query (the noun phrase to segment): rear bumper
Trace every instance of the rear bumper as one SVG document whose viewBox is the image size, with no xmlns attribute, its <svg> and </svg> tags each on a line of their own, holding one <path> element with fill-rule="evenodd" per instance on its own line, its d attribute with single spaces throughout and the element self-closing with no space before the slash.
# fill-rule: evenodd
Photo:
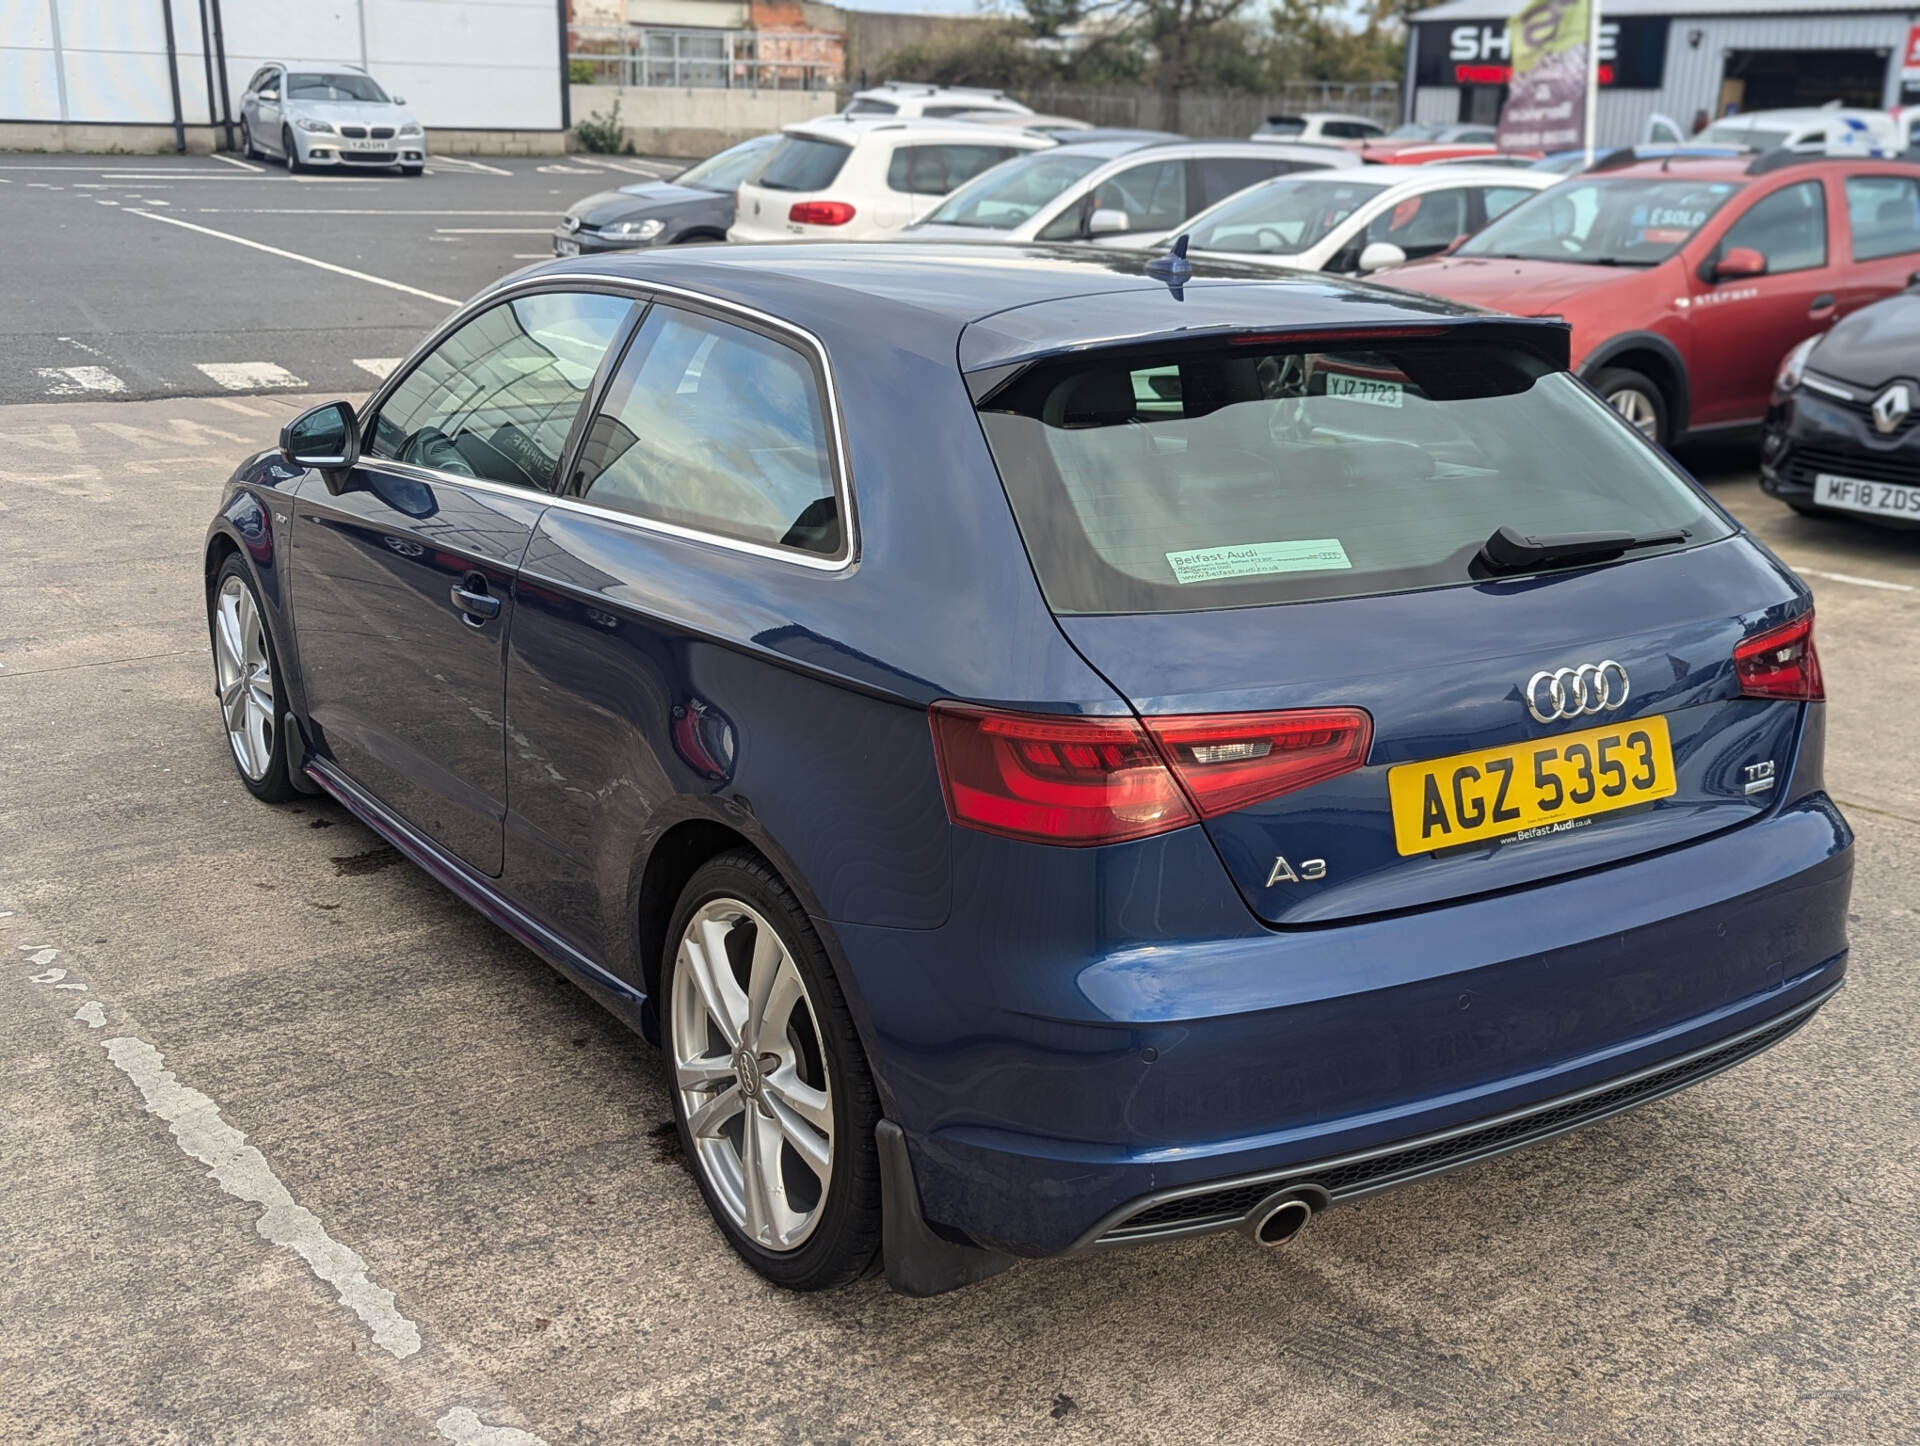
<svg viewBox="0 0 1920 1446">
<path fill-rule="evenodd" d="M 1845 983 L 1841 980 L 1778 1015 L 1722 1040 L 1613 1080 L 1488 1119 L 1347 1156 L 1310 1162 L 1276 1171 L 1160 1191 L 1111 1211 L 1075 1242 L 1074 1249 L 1094 1249 L 1202 1234 L 1241 1226 L 1258 1219 L 1273 1197 L 1300 1196 L 1321 1209 L 1464 1167 L 1621 1114 L 1709 1078 L 1758 1055 L 1798 1030 Z"/>
<path fill-rule="evenodd" d="M 1347 1199 L 1629 1108 L 1747 1057 L 1742 1041 L 1806 1016 L 1844 977 L 1852 833 L 1825 795 L 1814 791 L 1760 821 L 1681 849 L 1511 893 L 1337 927 L 1276 931 L 1256 927 L 1197 829 L 1109 851 L 1051 851 L 956 834 L 956 897 L 948 924 L 924 932 L 834 925 L 845 967 L 852 973 L 888 1115 L 904 1128 L 925 1215 L 934 1225 L 1011 1254 L 1039 1255 L 1165 1233 L 1136 1217 L 1172 1198 L 1238 1189 L 1255 1199 L 1155 1217 L 1183 1233 L 1232 1227 L 1256 1200 L 1296 1179 Z M 1386 1156 L 1511 1119 L 1530 1119 L 1514 1133 L 1410 1163 Z M 1671 1080 L 1586 1111 L 1569 1105 L 1678 1068 Z M 1387 1162 L 1327 1181 L 1358 1156 Z M 1691 1072 L 1688 1063 L 1724 1049 L 1723 1062 Z"/>
</svg>

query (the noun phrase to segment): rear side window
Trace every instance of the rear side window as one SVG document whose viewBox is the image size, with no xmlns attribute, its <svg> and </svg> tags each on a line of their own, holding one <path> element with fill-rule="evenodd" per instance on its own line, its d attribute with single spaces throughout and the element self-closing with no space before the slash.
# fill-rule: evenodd
<svg viewBox="0 0 1920 1446">
<path fill-rule="evenodd" d="M 756 184 L 770 189 L 803 192 L 819 191 L 833 184 L 850 153 L 849 147 L 814 137 L 787 135 L 777 144 Z"/>
<path fill-rule="evenodd" d="M 1384 132 L 1380 126 L 1362 122 L 1332 121 L 1324 124 L 1322 128 L 1323 134 L 1332 139 L 1364 139 L 1382 136 Z"/>
<path fill-rule="evenodd" d="M 1766 258 L 1769 275 L 1825 266 L 1827 257 L 1824 187 L 1816 179 L 1790 186 L 1758 201 L 1729 228 L 1721 244 L 1721 254 L 1738 246 L 1758 250 Z"/>
<path fill-rule="evenodd" d="M 855 98 L 846 108 L 845 113 L 849 115 L 891 115 L 897 113 L 899 107 L 894 103 L 872 98 Z"/>
<path fill-rule="evenodd" d="M 1276 115 L 1269 117 L 1259 130 L 1262 135 L 1281 138 L 1297 137 L 1305 133 L 1307 124 L 1305 118 L 1298 116 Z"/>
<path fill-rule="evenodd" d="M 1207 157 L 1190 162 L 1198 194 L 1191 204 L 1194 211 L 1210 206 L 1249 186 L 1295 170 L 1308 168 L 1306 163 L 1253 157 Z"/>
<path fill-rule="evenodd" d="M 1911 178 L 1895 176 L 1855 176 L 1846 178 L 1845 183 L 1854 261 L 1863 261 L 1920 250 L 1920 184 Z"/>
<path fill-rule="evenodd" d="M 551 485 L 560 453 L 600 362 L 632 308 L 627 300 L 597 293 L 539 293 L 495 306 L 472 318 L 422 358 L 386 399 L 375 419 L 369 455 L 514 486 L 543 489 Z"/>
<path fill-rule="evenodd" d="M 887 174 L 887 184 L 893 191 L 926 195 L 944 195 L 1001 161 L 1019 153 L 1017 148 L 967 144 L 901 146 L 894 151 Z"/>
<path fill-rule="evenodd" d="M 830 556 L 841 552 L 843 533 L 836 497 L 820 379 L 811 362 L 794 348 L 751 329 L 656 304 L 640 327 L 589 430 L 581 458 L 585 501 L 647 519 L 739 540 Z"/>
<path fill-rule="evenodd" d="M 1477 549 L 1502 524 L 1528 535 L 1617 530 L 1645 533 L 1686 528 L 1693 543 L 1725 536 L 1729 530 L 1692 487 L 1569 375 L 1523 349 L 1463 340 L 1370 341 L 1335 350 L 1219 344 L 1038 363 L 986 397 L 980 409 L 989 443 L 1050 605 L 1059 613 L 1177 612 L 1373 594 L 1473 582 Z"/>
</svg>

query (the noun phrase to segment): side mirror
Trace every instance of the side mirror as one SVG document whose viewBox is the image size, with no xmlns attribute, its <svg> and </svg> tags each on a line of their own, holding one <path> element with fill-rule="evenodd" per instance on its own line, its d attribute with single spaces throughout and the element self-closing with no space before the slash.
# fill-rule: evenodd
<svg viewBox="0 0 1920 1446">
<path fill-rule="evenodd" d="M 1713 281 L 1757 277 L 1767 273 L 1767 260 L 1763 253 L 1755 249 L 1746 247 L 1735 247 L 1730 249 L 1714 264 L 1712 276 Z"/>
<path fill-rule="evenodd" d="M 279 97 L 278 89 L 268 88 L 258 92 L 257 98 L 262 101 L 277 101 Z"/>
<path fill-rule="evenodd" d="M 1130 220 L 1126 212 L 1118 208 L 1100 207 L 1092 211 L 1087 222 L 1087 234 L 1091 237 L 1124 233 L 1130 230 Z"/>
<path fill-rule="evenodd" d="M 1377 241 L 1367 245 L 1360 254 L 1358 265 L 1360 273 L 1365 274 L 1403 264 L 1408 258 L 1404 249 L 1392 243 Z"/>
<path fill-rule="evenodd" d="M 404 106 L 406 102 L 403 96 L 395 94 L 390 97 L 390 101 L 395 107 Z"/>
<path fill-rule="evenodd" d="M 358 462 L 359 446 L 357 420 L 351 403 L 336 401 L 311 408 L 282 427 L 278 449 L 288 462 L 299 467 L 323 471 L 336 471 L 350 468 Z"/>
<path fill-rule="evenodd" d="M 1917 270 L 1908 277 L 1908 285 L 1910 288 L 1915 287 L 1920 287 L 1920 270 Z"/>
</svg>

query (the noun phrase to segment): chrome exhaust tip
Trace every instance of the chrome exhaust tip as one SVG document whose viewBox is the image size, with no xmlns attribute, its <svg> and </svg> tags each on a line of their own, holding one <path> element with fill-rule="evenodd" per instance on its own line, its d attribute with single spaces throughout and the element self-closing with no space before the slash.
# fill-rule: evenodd
<svg viewBox="0 0 1920 1446">
<path fill-rule="evenodd" d="M 1310 1202 L 1298 1195 L 1290 1195 L 1264 1202 L 1249 1216 L 1245 1230 L 1251 1240 L 1262 1247 L 1274 1248 L 1287 1244 L 1297 1237 L 1310 1221 L 1314 1212 Z"/>
</svg>

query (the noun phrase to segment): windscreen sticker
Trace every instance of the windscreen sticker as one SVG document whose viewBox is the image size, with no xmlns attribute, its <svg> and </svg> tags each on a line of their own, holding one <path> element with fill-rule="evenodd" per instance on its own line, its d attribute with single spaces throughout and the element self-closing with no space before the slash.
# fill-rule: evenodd
<svg viewBox="0 0 1920 1446">
<path fill-rule="evenodd" d="M 1397 408 L 1402 407 L 1406 385 L 1397 381 L 1353 376 L 1329 370 L 1326 375 L 1326 395 L 1376 405 Z"/>
<path fill-rule="evenodd" d="M 1164 554 L 1179 585 L 1239 577 L 1284 573 L 1350 569 L 1352 565 L 1338 538 L 1294 541 L 1256 543 L 1189 550 Z"/>
</svg>

